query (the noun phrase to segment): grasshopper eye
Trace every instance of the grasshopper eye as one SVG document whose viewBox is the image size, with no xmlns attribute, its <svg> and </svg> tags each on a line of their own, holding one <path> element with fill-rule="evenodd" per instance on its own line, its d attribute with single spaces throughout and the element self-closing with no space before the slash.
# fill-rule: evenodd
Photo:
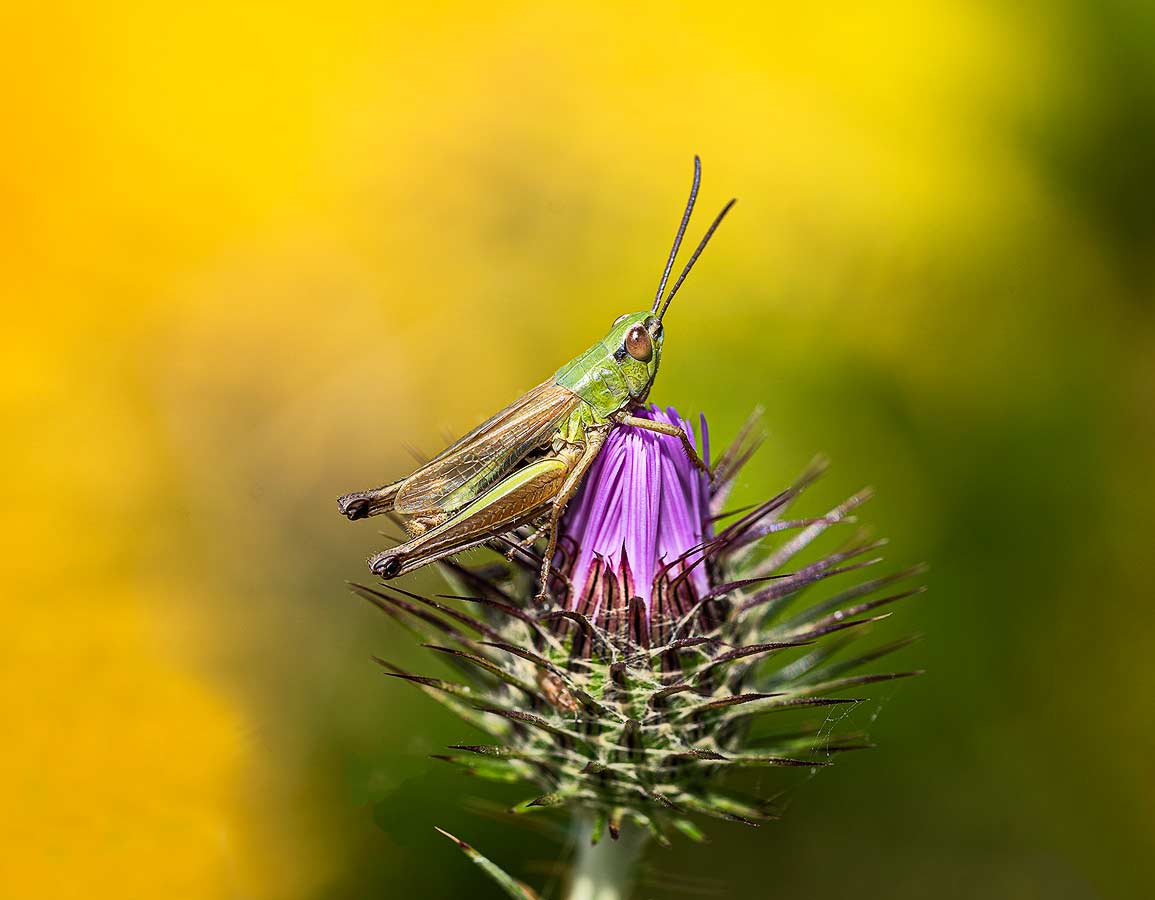
<svg viewBox="0 0 1155 900">
<path fill-rule="evenodd" d="M 634 359 L 641 362 L 648 362 L 652 357 L 653 350 L 650 335 L 644 326 L 639 324 L 631 328 L 626 336 L 624 344 L 627 353 Z"/>
</svg>

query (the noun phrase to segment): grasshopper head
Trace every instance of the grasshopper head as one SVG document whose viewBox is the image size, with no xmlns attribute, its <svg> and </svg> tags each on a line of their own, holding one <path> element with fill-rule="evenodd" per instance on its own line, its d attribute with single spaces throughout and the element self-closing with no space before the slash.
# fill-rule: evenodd
<svg viewBox="0 0 1155 900">
<path fill-rule="evenodd" d="M 602 343 L 611 352 L 614 363 L 622 373 L 630 389 L 631 395 L 638 398 L 645 397 L 658 371 L 664 334 L 662 323 L 652 311 L 621 315 L 614 323 L 609 333 Z"/>
<path fill-rule="evenodd" d="M 651 310 L 622 315 L 614 323 L 602 346 L 612 357 L 613 363 L 620 369 L 633 399 L 644 402 L 659 367 L 663 338 L 662 320 L 672 301 L 718 226 L 736 201 L 730 200 L 712 222 L 668 293 L 665 289 L 696 201 L 701 175 L 700 159 L 695 155 L 693 180 L 689 198 L 664 269 Z"/>
</svg>

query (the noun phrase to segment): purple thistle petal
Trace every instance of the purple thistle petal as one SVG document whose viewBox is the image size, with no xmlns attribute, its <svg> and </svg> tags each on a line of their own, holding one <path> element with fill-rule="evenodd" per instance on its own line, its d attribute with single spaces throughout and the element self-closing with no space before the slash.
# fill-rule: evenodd
<svg viewBox="0 0 1155 900">
<path fill-rule="evenodd" d="M 632 427 L 615 426 L 562 521 L 562 534 L 577 550 L 567 572 L 573 586 L 567 606 L 605 627 L 610 615 L 607 597 L 618 596 L 617 607 L 637 595 L 645 611 L 645 632 L 650 632 L 658 580 L 675 578 L 684 571 L 695 598 L 709 592 L 709 578 L 698 548 L 712 536 L 708 481 L 688 457 L 678 439 Z M 695 428 L 674 409 L 651 407 L 634 412 L 638 417 L 681 427 L 695 444 Z M 705 416 L 700 418 L 703 458 L 709 459 Z"/>
</svg>

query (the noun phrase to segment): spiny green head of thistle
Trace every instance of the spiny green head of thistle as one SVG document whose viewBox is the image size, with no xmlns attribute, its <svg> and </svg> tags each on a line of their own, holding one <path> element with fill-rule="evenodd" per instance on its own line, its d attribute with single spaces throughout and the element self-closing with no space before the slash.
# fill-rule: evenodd
<svg viewBox="0 0 1155 900">
<path fill-rule="evenodd" d="M 504 554 L 488 565 L 442 564 L 453 591 L 430 598 L 387 585 L 354 588 L 389 615 L 422 635 L 429 650 L 458 672 L 454 679 L 414 674 L 378 659 L 388 674 L 413 683 L 488 735 L 483 743 L 461 743 L 438 757 L 476 776 L 532 786 L 517 813 L 564 807 L 595 818 L 594 841 L 605 831 L 616 839 L 624 821 L 633 821 L 665 844 L 673 830 L 701 840 L 700 822 L 709 817 L 755 825 L 776 816 L 773 801 L 734 789 L 738 769 L 829 766 L 835 753 L 870 746 L 862 733 L 836 734 L 826 727 L 776 725 L 810 711 L 826 722 L 832 709 L 861 703 L 866 686 L 917 672 L 863 670 L 910 643 L 910 639 L 879 645 L 860 640 L 895 602 L 922 590 L 909 584 L 921 568 L 874 575 L 882 544 L 853 528 L 854 512 L 870 495 L 862 491 L 815 518 L 795 515 L 794 504 L 824 468 L 816 462 L 791 486 L 759 504 L 728 515 L 725 504 L 736 477 L 762 440 L 755 417 L 712 465 L 712 478 L 693 466 L 676 439 L 629 427 L 615 428 L 565 515 L 546 605 L 534 601 L 540 558 L 527 534 L 505 535 L 491 545 Z M 650 408 L 636 414 L 695 431 L 675 410 Z M 840 529 L 848 536 L 817 559 L 811 544 Z M 709 461 L 709 438 L 703 417 L 695 441 Z M 830 578 L 833 591 L 816 588 Z"/>
</svg>

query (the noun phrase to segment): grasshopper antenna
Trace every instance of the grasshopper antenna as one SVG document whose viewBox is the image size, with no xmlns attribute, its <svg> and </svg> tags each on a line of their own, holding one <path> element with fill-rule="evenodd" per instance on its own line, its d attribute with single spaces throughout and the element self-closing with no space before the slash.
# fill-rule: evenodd
<svg viewBox="0 0 1155 900">
<path fill-rule="evenodd" d="M 732 198 L 723 208 L 715 218 L 709 227 L 664 301 L 657 315 L 658 320 L 661 321 L 668 307 L 720 223 L 737 201 L 736 197 Z"/>
<path fill-rule="evenodd" d="M 652 308 L 656 312 L 661 301 L 670 274 L 678 253 L 694 207 L 701 180 L 701 165 L 700 158 L 695 154 L 694 161 L 694 172 L 690 195 L 667 261 Z"/>
</svg>

